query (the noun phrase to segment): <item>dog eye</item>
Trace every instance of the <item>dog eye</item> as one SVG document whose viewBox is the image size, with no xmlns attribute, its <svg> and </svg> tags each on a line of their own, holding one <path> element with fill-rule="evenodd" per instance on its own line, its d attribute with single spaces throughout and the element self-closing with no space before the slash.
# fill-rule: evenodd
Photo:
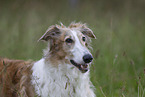
<svg viewBox="0 0 145 97">
<path fill-rule="evenodd" d="M 65 42 L 70 43 L 74 42 L 73 41 L 73 40 L 69 38 L 65 40 Z"/>
<path fill-rule="evenodd" d="M 86 38 L 84 37 L 81 38 L 83 39 L 81 40 L 86 41 Z"/>
</svg>

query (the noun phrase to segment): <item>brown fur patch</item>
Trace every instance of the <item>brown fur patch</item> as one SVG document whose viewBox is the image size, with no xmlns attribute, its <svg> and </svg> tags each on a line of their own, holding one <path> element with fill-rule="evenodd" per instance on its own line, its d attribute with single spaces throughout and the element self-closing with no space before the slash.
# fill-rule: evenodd
<svg viewBox="0 0 145 97">
<path fill-rule="evenodd" d="M 28 61 L 16 60 L 11 60 L 4 58 L 0 58 L 0 88 L 1 94 L 0 92 L 1 97 L 34 97 L 34 93 L 33 88 L 30 82 L 31 77 L 30 79 L 31 72 L 32 62 Z"/>
<path fill-rule="evenodd" d="M 64 49 L 64 44 L 65 42 L 64 41 L 66 32 L 65 31 L 61 31 L 61 34 L 58 36 L 49 40 L 49 44 L 50 48 L 49 53 L 47 52 L 46 56 L 45 56 L 47 61 L 48 58 L 50 62 L 54 64 L 58 64 L 56 60 L 60 60 L 58 61 L 63 60 L 64 60 L 64 59 L 67 54 L 65 50 Z"/>
<path fill-rule="evenodd" d="M 69 26 L 69 28 L 77 28 L 82 27 L 87 25 L 85 24 L 72 22 Z"/>
</svg>

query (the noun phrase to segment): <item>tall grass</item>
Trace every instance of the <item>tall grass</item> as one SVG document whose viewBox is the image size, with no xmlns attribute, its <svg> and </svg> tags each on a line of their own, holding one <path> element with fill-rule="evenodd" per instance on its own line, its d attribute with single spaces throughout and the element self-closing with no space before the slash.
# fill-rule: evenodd
<svg viewBox="0 0 145 97">
<path fill-rule="evenodd" d="M 22 59 L 26 60 L 28 59 L 39 60 L 42 56 L 42 49 L 45 48 L 45 43 L 37 41 L 49 26 L 61 22 L 67 25 L 73 21 L 87 23 L 88 25 L 94 32 L 98 39 L 93 40 L 92 46 L 93 48 L 92 52 L 94 56 L 94 61 L 91 67 L 91 79 L 96 88 L 96 95 L 99 97 L 145 97 L 145 17 L 144 9 L 145 7 L 145 2 L 142 0 L 135 1 L 127 0 L 113 0 L 109 1 L 101 0 L 94 1 L 84 0 L 83 1 L 79 0 L 75 5 L 71 5 L 70 0 L 50 1 L 43 1 L 17 0 L 9 1 L 0 1 L 0 56 L 6 57 L 14 59 Z"/>
</svg>

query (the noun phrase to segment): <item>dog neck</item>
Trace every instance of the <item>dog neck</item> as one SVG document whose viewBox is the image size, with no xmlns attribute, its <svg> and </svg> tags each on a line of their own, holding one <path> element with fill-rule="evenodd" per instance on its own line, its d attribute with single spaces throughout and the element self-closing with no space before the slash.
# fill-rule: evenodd
<svg viewBox="0 0 145 97">
<path fill-rule="evenodd" d="M 53 64 L 49 63 L 49 61 L 42 58 L 42 59 L 35 63 L 34 62 L 34 66 L 32 68 L 33 73 L 32 74 L 32 83 L 35 89 L 35 91 L 38 96 L 47 97 L 60 97 L 61 94 L 61 97 L 95 97 L 93 91 L 89 88 L 93 85 L 90 84 L 89 76 L 89 72 L 83 73 L 82 73 L 76 68 L 71 64 L 67 64 L 63 63 L 64 64 L 58 64 L 58 66 L 54 66 Z"/>
</svg>

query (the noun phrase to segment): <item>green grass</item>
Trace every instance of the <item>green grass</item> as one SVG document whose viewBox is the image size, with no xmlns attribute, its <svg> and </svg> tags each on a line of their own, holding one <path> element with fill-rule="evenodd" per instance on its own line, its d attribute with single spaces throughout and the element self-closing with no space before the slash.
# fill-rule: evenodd
<svg viewBox="0 0 145 97">
<path fill-rule="evenodd" d="M 142 0 L 135 1 L 125 0 L 116 0 L 107 1 L 103 0 L 91 1 L 83 0 L 85 1 L 80 1 L 76 8 L 70 7 L 68 0 L 56 1 L 41 1 L 17 0 L 9 1 L 0 1 L 0 56 L 6 57 L 14 59 L 20 59 L 29 60 L 27 59 L 39 60 L 42 56 L 42 50 L 46 47 L 45 43 L 41 42 L 38 43 L 37 41 L 46 30 L 49 26 L 61 22 L 67 25 L 73 21 L 87 23 L 89 27 L 93 30 L 97 38 L 95 41 L 94 39 L 92 45 L 93 49 L 92 52 L 94 56 L 94 61 L 91 67 L 91 79 L 96 89 L 96 95 L 99 97 L 145 97 L 145 17 L 144 9 L 145 7 L 145 2 Z"/>
</svg>

